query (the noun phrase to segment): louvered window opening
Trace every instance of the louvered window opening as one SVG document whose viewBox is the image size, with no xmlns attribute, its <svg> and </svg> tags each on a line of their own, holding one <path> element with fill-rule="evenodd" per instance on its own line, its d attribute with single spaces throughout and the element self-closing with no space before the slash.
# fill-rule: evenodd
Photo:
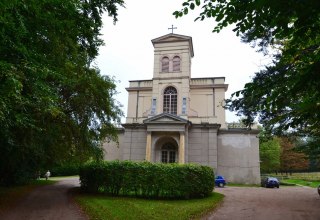
<svg viewBox="0 0 320 220">
<path fill-rule="evenodd" d="M 162 60 L 162 72 L 169 72 L 169 58 L 168 57 L 164 57 Z"/>
<path fill-rule="evenodd" d="M 163 112 L 166 113 L 168 113 L 176 115 L 177 113 L 177 92 L 175 88 L 173 87 L 169 87 L 165 89 L 164 94 Z"/>
<path fill-rule="evenodd" d="M 180 71 L 180 57 L 176 56 L 173 58 L 173 71 Z"/>
</svg>

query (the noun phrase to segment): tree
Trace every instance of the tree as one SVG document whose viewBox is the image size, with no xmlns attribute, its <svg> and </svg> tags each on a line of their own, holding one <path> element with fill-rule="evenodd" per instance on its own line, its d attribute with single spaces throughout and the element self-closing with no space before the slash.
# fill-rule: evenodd
<svg viewBox="0 0 320 220">
<path fill-rule="evenodd" d="M 114 124 L 120 121 L 121 111 L 118 104 L 113 98 L 116 91 L 114 79 L 101 75 L 98 69 L 91 66 L 92 62 L 98 54 L 98 49 L 103 43 L 99 37 L 102 24 L 101 16 L 105 11 L 117 21 L 117 11 L 119 6 L 123 6 L 123 0 L 72 0 L 68 1 L 62 0 L 8 0 L 0 2 L 0 122 L 1 126 L 0 135 L 0 185 L 24 182 L 32 177 L 38 169 L 46 169 L 56 164 L 76 158 L 79 162 L 92 157 L 101 158 L 102 152 L 101 144 L 106 138 L 116 140 L 116 128 Z"/>
<path fill-rule="evenodd" d="M 260 141 L 259 147 L 260 161 L 261 161 L 260 165 L 261 173 L 265 173 L 276 172 L 279 170 L 280 166 L 280 146 L 279 139 L 275 137 L 271 139 L 265 139 L 261 138 Z"/>
<path fill-rule="evenodd" d="M 226 100 L 225 108 L 235 112 L 239 115 L 246 117 L 245 123 L 249 125 L 258 117 L 259 121 L 268 132 L 277 135 L 292 134 L 308 137 L 313 140 L 305 150 L 316 152 L 320 155 L 320 113 L 320 36 L 320 1 L 316 0 L 302 1 L 290 0 L 286 1 L 270 0 L 207 0 L 203 1 L 197 0 L 189 0 L 183 3 L 183 10 L 173 12 L 176 18 L 185 15 L 191 10 L 201 7 L 201 12 L 195 20 L 203 20 L 212 17 L 217 23 L 212 32 L 218 33 L 224 28 L 231 25 L 234 27 L 233 31 L 245 42 L 257 47 L 267 55 L 271 47 L 274 52 L 273 63 L 261 71 L 256 73 L 251 82 L 247 83 L 243 90 L 235 92 L 230 99 Z"/>
<path fill-rule="evenodd" d="M 309 166 L 309 170 L 316 171 L 320 170 L 320 156 L 319 158 L 320 152 L 320 148 L 319 146 L 320 142 L 315 140 L 314 139 L 309 137 L 310 138 L 301 138 L 296 142 L 295 143 L 295 152 L 298 152 L 303 153 L 308 156 L 309 162 L 310 160 Z"/>
<path fill-rule="evenodd" d="M 294 143 L 297 143 L 297 140 L 291 140 L 286 137 L 284 137 L 280 139 L 281 151 L 281 161 L 280 159 L 281 166 L 280 170 L 285 172 L 300 171 L 304 171 L 309 169 L 309 163 L 308 156 L 303 153 L 297 151 L 296 147 Z"/>
</svg>

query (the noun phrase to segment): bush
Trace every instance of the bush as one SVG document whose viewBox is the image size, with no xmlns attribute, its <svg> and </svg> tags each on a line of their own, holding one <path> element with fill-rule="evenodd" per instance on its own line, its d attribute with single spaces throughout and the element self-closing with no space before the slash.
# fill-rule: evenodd
<svg viewBox="0 0 320 220">
<path fill-rule="evenodd" d="M 211 167 L 192 164 L 165 164 L 145 162 L 119 161 L 105 161 L 101 162 L 92 162 L 87 164 L 80 168 L 80 179 L 81 189 L 86 192 L 94 192 L 92 193 L 103 192 L 115 195 L 131 195 L 149 198 L 195 198 L 208 196 L 212 191 L 214 187 L 214 175 L 213 170 Z"/>
<path fill-rule="evenodd" d="M 53 167 L 50 171 L 52 176 L 66 176 L 79 175 L 79 165 L 77 164 L 64 164 L 59 166 Z"/>
</svg>

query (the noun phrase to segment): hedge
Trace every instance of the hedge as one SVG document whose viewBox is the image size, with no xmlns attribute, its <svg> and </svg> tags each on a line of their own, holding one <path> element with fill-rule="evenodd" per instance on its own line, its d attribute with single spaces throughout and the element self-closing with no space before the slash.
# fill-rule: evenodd
<svg viewBox="0 0 320 220">
<path fill-rule="evenodd" d="M 192 164 L 170 164 L 143 162 L 123 161 L 104 161 L 102 162 L 93 162 L 86 164 L 80 168 L 80 183 L 82 191 L 96 193 L 101 192 L 113 195 L 119 195 L 132 196 L 151 198 L 196 198 L 208 196 L 214 189 L 214 173 L 211 167 Z"/>
<path fill-rule="evenodd" d="M 64 164 L 57 166 L 54 167 L 50 169 L 51 175 L 54 176 L 64 176 L 79 175 L 79 169 L 80 165 L 71 163 L 69 164 Z M 47 170 L 44 170 L 44 174 L 46 171 Z"/>
</svg>

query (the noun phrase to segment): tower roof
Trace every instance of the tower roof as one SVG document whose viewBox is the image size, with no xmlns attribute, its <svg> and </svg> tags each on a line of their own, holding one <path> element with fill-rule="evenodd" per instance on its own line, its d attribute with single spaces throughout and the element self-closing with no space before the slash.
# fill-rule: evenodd
<svg viewBox="0 0 320 220">
<path fill-rule="evenodd" d="M 172 42 L 180 42 L 187 41 L 189 42 L 189 46 L 191 55 L 192 58 L 194 56 L 194 52 L 193 48 L 192 37 L 183 35 L 180 35 L 171 33 L 154 39 L 151 41 L 154 47 L 155 43 L 156 44 Z"/>
</svg>

